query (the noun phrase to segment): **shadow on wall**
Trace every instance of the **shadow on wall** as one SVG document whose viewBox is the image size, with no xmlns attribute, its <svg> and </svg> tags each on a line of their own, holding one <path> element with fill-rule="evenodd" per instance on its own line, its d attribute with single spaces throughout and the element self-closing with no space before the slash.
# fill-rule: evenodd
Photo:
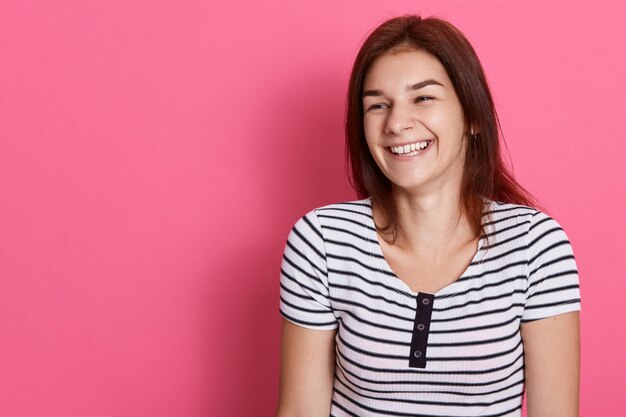
<svg viewBox="0 0 626 417">
<path fill-rule="evenodd" d="M 223 254 L 223 264 L 219 266 L 223 294 L 212 294 L 214 306 L 221 305 L 216 328 L 221 339 L 214 341 L 216 360 L 213 375 L 216 386 L 212 408 L 216 415 L 244 416 L 249 415 L 274 415 L 278 389 L 280 321 L 279 312 L 279 275 L 283 249 L 290 229 L 298 218 L 315 207 L 337 201 L 353 199 L 355 195 L 345 176 L 343 122 L 346 85 L 337 74 L 316 76 L 299 80 L 292 79 L 282 92 L 274 93 L 275 100 L 258 117 L 259 146 L 255 147 L 257 177 L 253 179 L 258 188 L 258 198 L 246 199 L 257 222 L 249 241 L 242 241 L 241 245 Z M 231 314 L 230 308 L 238 309 L 236 315 Z"/>
</svg>

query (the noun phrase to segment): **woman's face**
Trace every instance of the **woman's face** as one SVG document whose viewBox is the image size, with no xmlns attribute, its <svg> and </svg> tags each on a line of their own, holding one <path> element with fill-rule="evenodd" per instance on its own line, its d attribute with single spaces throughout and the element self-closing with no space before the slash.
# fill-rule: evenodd
<svg viewBox="0 0 626 417">
<path fill-rule="evenodd" d="M 392 54 L 388 53 L 381 56 L 374 61 L 365 76 L 363 92 L 364 130 L 369 150 L 380 169 L 394 185 L 408 191 L 425 192 L 437 191 L 451 186 L 460 187 L 466 150 L 466 140 L 464 136 L 464 120 L 462 107 L 445 69 L 437 58 L 423 51 L 406 51 Z"/>
</svg>

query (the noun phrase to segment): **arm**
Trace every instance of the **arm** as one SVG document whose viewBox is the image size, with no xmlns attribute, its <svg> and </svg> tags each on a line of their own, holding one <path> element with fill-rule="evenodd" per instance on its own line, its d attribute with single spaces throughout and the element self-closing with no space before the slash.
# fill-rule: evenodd
<svg viewBox="0 0 626 417">
<path fill-rule="evenodd" d="M 279 398 L 276 417 L 313 417 L 322 416 L 327 417 L 330 413 L 330 409 L 335 367 L 334 338 L 336 330 L 315 330 L 302 327 L 283 319 L 282 324 L 280 377 Z"/>
<path fill-rule="evenodd" d="M 580 308 L 580 293 L 578 271 L 572 247 L 566 234 L 557 221 L 544 213 L 538 212 L 533 216 L 529 229 L 528 240 L 529 247 L 528 280 L 526 300 L 521 323 L 521 332 L 524 348 L 526 394 L 528 417 L 578 417 L 579 406 L 580 350 L 579 312 Z"/>
<path fill-rule="evenodd" d="M 282 260 L 280 279 L 280 312 L 283 317 L 282 324 L 279 400 L 276 417 L 328 417 L 330 413 L 335 366 L 335 343 L 334 338 L 339 324 L 332 309 L 329 280 L 322 229 L 314 212 L 310 212 L 296 223 L 289 235 Z"/>
<path fill-rule="evenodd" d="M 579 311 L 574 311 L 521 324 L 521 332 L 524 345 L 527 412 L 528 417 L 579 417 L 579 403 L 580 348 L 579 339 Z"/>
</svg>

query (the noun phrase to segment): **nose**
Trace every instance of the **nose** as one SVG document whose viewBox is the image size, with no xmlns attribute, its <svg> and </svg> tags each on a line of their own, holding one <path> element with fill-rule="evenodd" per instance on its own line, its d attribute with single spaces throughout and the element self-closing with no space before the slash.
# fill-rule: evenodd
<svg viewBox="0 0 626 417">
<path fill-rule="evenodd" d="M 387 133 L 400 134 L 404 133 L 409 130 L 413 128 L 415 124 L 415 120 L 414 116 L 408 107 L 396 104 L 390 110 L 386 122 L 385 130 Z"/>
</svg>

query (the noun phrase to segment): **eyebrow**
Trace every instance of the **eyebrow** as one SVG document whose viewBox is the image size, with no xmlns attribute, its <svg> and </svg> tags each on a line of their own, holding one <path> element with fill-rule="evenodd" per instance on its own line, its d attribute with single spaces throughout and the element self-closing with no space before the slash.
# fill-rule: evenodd
<svg viewBox="0 0 626 417">
<path fill-rule="evenodd" d="M 422 81 L 407 87 L 406 91 L 415 91 L 425 87 L 429 85 L 437 85 L 445 87 L 443 84 L 433 79 L 428 79 L 423 81 Z M 376 90 L 368 90 L 363 92 L 362 97 L 371 96 L 380 96 L 384 95 L 382 90 L 374 89 Z"/>
</svg>

